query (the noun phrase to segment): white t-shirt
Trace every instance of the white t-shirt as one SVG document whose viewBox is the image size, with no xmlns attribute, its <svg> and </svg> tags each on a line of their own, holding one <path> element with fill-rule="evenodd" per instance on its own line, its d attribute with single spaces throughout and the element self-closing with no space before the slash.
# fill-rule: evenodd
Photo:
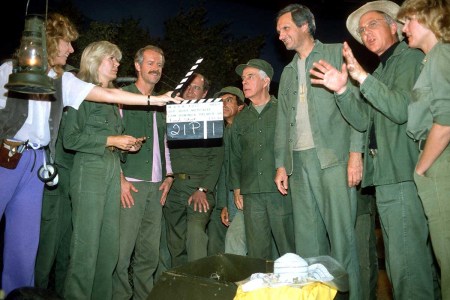
<svg viewBox="0 0 450 300">
<path fill-rule="evenodd" d="M 29 101 L 28 112 L 28 117 L 23 125 L 14 137 L 15 140 L 24 141 L 28 140 L 36 146 L 44 146 L 50 144 L 50 130 L 48 121 L 50 116 L 51 103 L 48 99 L 48 95 L 30 95 L 30 99 L 35 101 Z M 62 79 L 62 96 L 64 106 L 70 106 L 77 109 L 95 85 L 91 83 L 87 83 L 79 79 L 73 74 L 69 72 L 64 72 Z M 4 86 L 8 82 L 9 76 L 12 72 L 12 62 L 8 61 L 0 66 L 0 110 L 6 106 L 7 90 Z M 48 76 L 52 78 L 56 78 L 56 73 L 51 69 Z"/>
</svg>

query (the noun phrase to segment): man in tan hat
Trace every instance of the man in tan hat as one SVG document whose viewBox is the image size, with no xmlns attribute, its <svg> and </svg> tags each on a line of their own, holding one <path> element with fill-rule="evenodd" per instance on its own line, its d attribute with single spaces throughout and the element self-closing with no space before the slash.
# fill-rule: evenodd
<svg viewBox="0 0 450 300">
<path fill-rule="evenodd" d="M 343 61 L 341 44 L 324 44 L 314 39 L 315 27 L 314 16 L 308 8 L 299 4 L 290 4 L 277 14 L 277 31 L 287 50 L 292 50 L 296 52 L 291 63 L 285 67 L 281 76 L 278 95 L 279 103 L 275 135 L 275 166 L 277 170 L 275 180 L 279 191 L 283 194 L 292 196 L 296 250 L 297 254 L 303 257 L 330 255 L 342 264 L 349 275 L 350 299 L 362 299 L 357 248 L 354 229 L 356 216 L 356 185 L 360 182 L 362 174 L 362 166 L 363 134 L 357 131 L 348 124 L 334 102 L 334 94 L 321 86 L 311 85 L 309 71 L 314 61 L 324 58 L 328 59 L 334 66 L 341 66 Z M 356 87 L 351 87 L 356 93 Z"/>
<path fill-rule="evenodd" d="M 235 202 L 238 209 L 243 209 L 247 246 L 249 256 L 264 259 L 271 259 L 277 254 L 272 252 L 272 236 L 280 255 L 294 251 L 294 239 L 291 196 L 282 196 L 278 191 L 273 179 L 275 175 L 274 154 L 274 147 L 275 125 L 278 106 L 278 100 L 269 93 L 270 84 L 274 73 L 272 66 L 264 60 L 258 59 L 252 59 L 245 64 L 238 65 L 235 70 L 237 74 L 241 76 L 244 95 L 252 102 L 234 120 L 231 130 L 230 173 L 229 179 L 231 187 L 234 191 Z"/>
<path fill-rule="evenodd" d="M 418 157 L 419 150 L 417 144 L 406 135 L 408 104 L 412 101 L 411 90 L 419 74 L 423 54 L 419 51 L 408 48 L 407 44 L 399 38 L 401 24 L 397 23 L 395 19 L 399 6 L 391 1 L 374 1 L 364 5 L 351 14 L 347 20 L 347 28 L 354 38 L 372 52 L 379 56 L 380 64 L 370 76 L 357 62 L 348 44 L 344 43 L 344 55 L 346 62 L 340 72 L 325 61 L 317 61 L 310 73 L 317 78 L 312 80 L 313 83 L 323 85 L 336 93 L 336 101 L 345 117 L 354 127 L 366 132 L 364 159 L 364 173 L 362 186 L 375 186 L 377 206 L 380 218 L 385 246 L 387 272 L 391 282 L 395 299 L 432 299 L 436 297 L 433 284 L 433 262 L 428 240 L 429 233 L 425 216 L 413 179 L 414 167 Z M 346 86 L 348 81 L 348 74 L 359 83 L 364 100 L 358 100 Z"/>
</svg>

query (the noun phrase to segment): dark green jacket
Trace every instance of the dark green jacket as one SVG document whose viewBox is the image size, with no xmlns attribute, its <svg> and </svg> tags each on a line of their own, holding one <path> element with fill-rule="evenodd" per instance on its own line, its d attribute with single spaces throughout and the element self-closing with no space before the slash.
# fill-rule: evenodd
<svg viewBox="0 0 450 300">
<path fill-rule="evenodd" d="M 123 131 L 123 127 L 119 112 L 118 106 L 113 104 L 99 103 L 84 101 L 77 110 L 69 106 L 66 118 L 66 122 L 63 135 L 63 143 L 65 148 L 77 151 L 77 153 L 88 153 L 101 156 L 107 151 L 106 144 L 108 136 L 121 135 Z"/>
<path fill-rule="evenodd" d="M 411 90 L 420 72 L 420 63 L 423 58 L 423 53 L 417 50 L 409 48 L 405 42 L 400 42 L 384 66 L 380 64 L 373 73 L 366 78 L 360 88 L 365 100 L 358 99 L 348 91 L 337 97 L 337 103 L 344 115 L 353 126 L 368 133 L 373 119 L 375 127 L 375 133 L 377 144 L 377 159 L 373 159 L 368 153 L 368 146 L 369 134 L 366 134 L 366 139 L 364 155 L 364 172 L 362 186 L 393 184 L 413 179 L 413 173 L 419 151 L 416 143 L 406 135 L 406 129 L 408 114 L 408 106 L 412 99 Z"/>
<path fill-rule="evenodd" d="M 122 112 L 122 117 L 125 129 L 124 134 L 133 136 L 137 138 L 146 136 L 146 140 L 139 151 L 135 153 L 129 153 L 125 156 L 125 160 L 122 164 L 122 170 L 125 176 L 142 180 L 151 181 L 152 177 L 153 147 L 153 115 L 155 107 L 139 106 L 124 106 Z M 164 112 L 156 110 L 156 118 L 158 130 L 159 150 L 161 158 L 162 172 L 162 177 L 163 179 L 166 171 L 165 148 L 164 138 L 166 127 Z M 135 84 L 133 84 L 123 88 L 123 90 L 135 93 L 140 93 Z"/>
<path fill-rule="evenodd" d="M 313 139 L 322 170 L 323 169 L 348 162 L 349 152 L 363 152 L 363 134 L 354 129 L 344 118 L 336 105 L 334 93 L 321 86 L 312 86 L 309 73 L 306 74 L 308 110 Z M 292 154 L 296 131 L 296 113 L 298 105 L 298 71 L 297 67 L 298 55 L 296 54 L 291 62 L 285 67 L 281 76 L 278 95 L 279 105 L 276 128 L 275 141 L 275 167 L 285 167 L 288 174 L 292 174 L 293 168 Z M 323 44 L 316 39 L 314 48 L 306 60 L 306 71 L 309 72 L 313 63 L 322 59 L 327 61 L 337 69 L 341 69 L 343 61 L 342 50 L 342 44 Z M 358 94 L 357 88 L 349 83 L 349 89 Z"/>
<path fill-rule="evenodd" d="M 260 114 L 252 105 L 244 108 L 235 118 L 231 130 L 230 173 L 230 187 L 233 189 L 240 189 L 241 194 L 277 192 L 277 188 L 274 182 L 275 173 L 274 146 L 274 141 L 276 120 L 278 105 L 277 99 L 273 95 Z"/>
</svg>

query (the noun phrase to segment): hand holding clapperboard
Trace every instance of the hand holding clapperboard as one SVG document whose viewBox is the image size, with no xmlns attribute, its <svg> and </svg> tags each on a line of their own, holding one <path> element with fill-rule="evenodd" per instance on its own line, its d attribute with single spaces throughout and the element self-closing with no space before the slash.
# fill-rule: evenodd
<svg viewBox="0 0 450 300">
<path fill-rule="evenodd" d="M 185 100 L 178 104 L 167 104 L 167 140 L 184 140 L 207 139 L 215 139 L 223 137 L 223 106 L 221 98 L 208 98 L 210 99 L 189 100 Z M 199 58 L 180 82 L 172 93 L 172 97 L 175 97 L 178 93 L 182 91 L 192 75 L 194 71 L 203 60 L 203 58 Z"/>
</svg>

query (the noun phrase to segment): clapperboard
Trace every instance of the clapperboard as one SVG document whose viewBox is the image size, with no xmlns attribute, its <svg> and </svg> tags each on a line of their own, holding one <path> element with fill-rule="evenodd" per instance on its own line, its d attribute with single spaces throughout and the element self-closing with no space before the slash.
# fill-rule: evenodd
<svg viewBox="0 0 450 300">
<path fill-rule="evenodd" d="M 167 139 L 172 141 L 177 140 L 217 139 L 223 137 L 223 130 L 224 126 L 223 119 L 223 104 L 221 98 L 208 98 L 210 99 L 189 100 L 185 100 L 178 104 L 167 104 Z"/>
</svg>

